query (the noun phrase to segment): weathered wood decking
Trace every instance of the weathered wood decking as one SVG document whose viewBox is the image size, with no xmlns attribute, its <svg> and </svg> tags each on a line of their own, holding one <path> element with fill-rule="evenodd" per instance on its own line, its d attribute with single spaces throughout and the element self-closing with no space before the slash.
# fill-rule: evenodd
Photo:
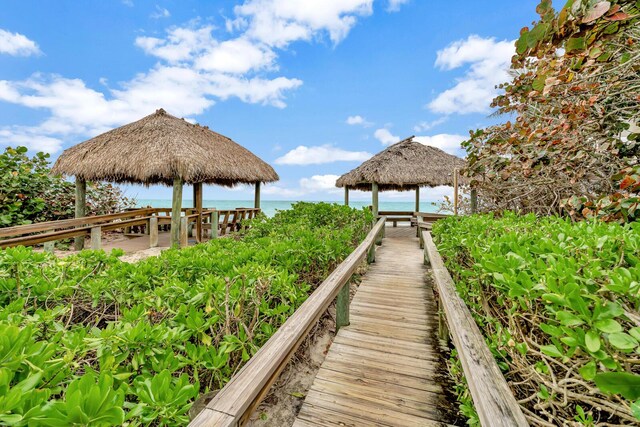
<svg viewBox="0 0 640 427">
<path fill-rule="evenodd" d="M 446 399 L 440 378 L 445 374 L 444 359 L 438 349 L 438 316 L 432 289 L 425 280 L 426 269 L 423 264 L 423 252 L 415 235 L 415 228 L 405 227 L 387 228 L 383 245 L 377 250 L 375 263 L 370 266 L 350 305 L 350 325 L 340 329 L 307 395 L 294 426 L 298 427 L 317 426 L 440 426 L 450 421 L 446 409 L 452 405 Z"/>
</svg>

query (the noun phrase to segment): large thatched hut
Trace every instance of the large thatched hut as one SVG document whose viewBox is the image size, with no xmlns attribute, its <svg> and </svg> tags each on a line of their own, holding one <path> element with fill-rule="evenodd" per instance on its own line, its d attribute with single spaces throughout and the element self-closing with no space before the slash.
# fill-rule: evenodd
<svg viewBox="0 0 640 427">
<path fill-rule="evenodd" d="M 172 244 L 178 242 L 183 184 L 192 184 L 194 189 L 194 206 L 199 213 L 202 209 L 202 184 L 215 184 L 230 187 L 239 184 L 255 184 L 255 208 L 260 206 L 260 184 L 277 181 L 279 177 L 272 167 L 246 149 L 227 137 L 212 131 L 208 127 L 195 124 L 168 114 L 165 110 L 161 109 L 142 119 L 107 132 L 65 150 L 55 163 L 51 173 L 76 176 L 76 217 L 84 216 L 86 181 L 103 181 L 149 185 L 158 184 L 173 185 L 172 224 Z"/>
<path fill-rule="evenodd" d="M 336 182 L 336 187 L 345 187 L 345 203 L 348 204 L 349 189 L 372 191 L 372 197 L 374 213 L 378 213 L 378 191 L 405 191 L 416 190 L 416 211 L 419 211 L 420 187 L 434 187 L 444 185 L 454 186 L 454 182 L 457 178 L 455 171 L 465 166 L 465 160 L 449 154 L 439 149 L 413 140 L 414 135 L 390 146 L 366 161 L 356 168 L 340 177 Z"/>
</svg>

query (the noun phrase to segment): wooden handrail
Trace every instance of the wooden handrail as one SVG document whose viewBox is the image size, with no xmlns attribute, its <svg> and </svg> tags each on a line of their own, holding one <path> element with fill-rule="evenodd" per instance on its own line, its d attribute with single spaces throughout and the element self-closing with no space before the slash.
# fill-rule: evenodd
<svg viewBox="0 0 640 427">
<path fill-rule="evenodd" d="M 102 231 L 108 231 L 116 229 L 138 225 L 146 225 L 151 217 L 143 217 L 120 221 L 107 224 L 93 225 L 85 226 L 66 230 L 49 232 L 33 236 L 22 236 L 4 240 L 0 240 L 0 248 L 11 247 L 21 245 L 34 245 L 50 241 L 62 240 L 74 237 L 85 236 L 89 234 L 94 227 L 100 227 Z"/>
<path fill-rule="evenodd" d="M 370 248 L 374 246 L 377 238 L 384 228 L 385 218 L 379 219 L 361 244 L 342 262 L 259 350 L 246 364 L 206 406 L 189 425 L 193 427 L 211 426 L 222 427 L 238 426 L 244 424 L 253 410 L 265 395 L 298 347 L 321 316 L 327 309 L 367 255 Z"/>
<path fill-rule="evenodd" d="M 126 218 L 138 216 L 147 216 L 155 212 L 156 208 L 148 208 L 128 211 L 119 213 L 87 217 L 69 219 L 65 220 L 51 221 L 11 227 L 0 228 L 0 237 L 16 236 L 45 231 L 53 231 L 61 229 L 87 225 L 88 224 L 95 224 Z"/>
<path fill-rule="evenodd" d="M 425 260 L 430 263 L 440 301 L 440 306 L 443 310 L 451 337 L 460 359 L 476 410 L 482 426 L 501 427 L 528 426 L 529 424 L 507 383 L 468 308 L 457 292 L 453 281 L 437 249 L 429 231 L 421 230 L 425 249 Z"/>
</svg>

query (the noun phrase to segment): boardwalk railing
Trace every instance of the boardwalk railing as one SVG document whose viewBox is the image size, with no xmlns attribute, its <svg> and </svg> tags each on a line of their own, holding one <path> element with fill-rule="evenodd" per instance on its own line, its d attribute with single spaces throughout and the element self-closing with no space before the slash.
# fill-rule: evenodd
<svg viewBox="0 0 640 427">
<path fill-rule="evenodd" d="M 443 335 L 450 335 L 458 353 L 471 394 L 476 409 L 482 426 L 501 427 L 524 426 L 529 425 L 519 405 L 510 389 L 468 308 L 457 292 L 453 281 L 438 251 L 428 230 L 420 229 L 422 235 L 421 240 L 425 249 L 425 262 L 430 265 L 433 272 L 436 287 L 439 297 L 439 305 L 446 319 L 447 333 L 445 328 L 441 327 Z"/>
<path fill-rule="evenodd" d="M 337 308 L 337 323 L 348 324 L 348 318 L 345 323 L 344 315 L 348 315 L 348 282 L 362 261 L 368 256 L 369 262 L 374 261 L 371 254 L 375 249 L 375 244 L 378 237 L 383 231 L 386 217 L 379 219 L 364 240 L 326 279 L 259 350 L 247 363 L 207 405 L 189 425 L 193 427 L 209 426 L 224 427 L 241 426 L 246 422 L 253 411 L 265 396 L 293 354 L 331 303 L 341 293 L 343 297 L 342 302 L 338 301 L 337 306 L 344 305 L 345 288 L 347 313 Z"/>
<path fill-rule="evenodd" d="M 100 249 L 102 232 L 124 229 L 125 233 L 129 234 L 132 227 L 137 227 L 144 231 L 137 234 L 150 234 L 150 248 L 158 245 L 158 229 L 169 227 L 171 222 L 171 208 L 144 208 L 125 211 L 120 213 L 46 222 L 12 227 L 0 228 L 0 248 L 12 247 L 20 245 L 29 246 L 77 237 L 91 236 L 91 249 Z M 233 210 L 224 210 L 206 209 L 198 213 L 194 208 L 184 208 L 183 211 L 180 241 L 184 247 L 187 243 L 189 229 L 198 230 L 198 224 L 202 225 L 199 229 L 219 230 L 221 235 L 236 231 L 246 226 L 246 221 L 256 217 L 260 210 L 256 208 L 240 208 Z M 198 242 L 202 240 L 202 235 L 196 231 L 195 236 Z M 217 237 L 218 233 L 212 233 L 210 237 Z M 218 218 L 223 218 L 222 222 L 218 222 Z"/>
</svg>

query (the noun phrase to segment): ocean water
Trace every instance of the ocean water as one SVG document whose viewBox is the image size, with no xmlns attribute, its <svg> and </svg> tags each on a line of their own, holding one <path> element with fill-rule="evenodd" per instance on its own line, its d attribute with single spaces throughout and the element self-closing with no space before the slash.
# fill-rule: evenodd
<svg viewBox="0 0 640 427">
<path fill-rule="evenodd" d="M 203 200 L 203 208 L 216 208 L 222 210 L 243 207 L 253 207 L 253 200 Z M 285 201 L 261 200 L 261 207 L 264 213 L 268 216 L 273 216 L 277 210 L 285 210 L 290 208 L 295 201 Z M 415 202 L 406 201 L 382 202 L 379 202 L 379 211 L 413 211 L 415 207 Z M 170 208 L 172 204 L 171 199 L 137 199 L 137 207 L 143 207 Z M 420 207 L 420 212 L 436 212 L 438 207 L 431 202 L 421 202 Z M 371 205 L 371 201 L 350 201 L 350 206 L 355 207 L 362 207 Z M 192 200 L 183 200 L 183 207 L 189 207 L 193 206 Z M 337 202 L 327 202 L 331 204 Z"/>
</svg>

